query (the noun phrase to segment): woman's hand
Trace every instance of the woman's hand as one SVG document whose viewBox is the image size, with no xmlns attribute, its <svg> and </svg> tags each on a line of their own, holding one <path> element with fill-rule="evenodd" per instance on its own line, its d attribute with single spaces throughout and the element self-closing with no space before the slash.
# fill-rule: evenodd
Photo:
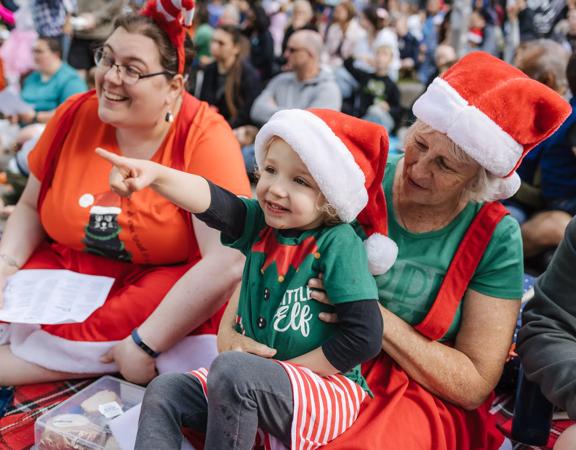
<svg viewBox="0 0 576 450">
<path fill-rule="evenodd" d="M 308 287 L 312 290 L 310 296 L 315 300 L 321 303 L 331 305 L 330 299 L 328 297 L 325 291 L 322 276 L 320 273 L 319 278 L 311 278 L 308 283 Z M 327 323 L 338 323 L 337 313 L 320 312 L 318 316 L 320 320 L 321 320 Z"/>
<path fill-rule="evenodd" d="M 153 184 L 156 180 L 158 176 L 155 164 L 149 161 L 124 157 L 110 152 L 101 148 L 97 148 L 96 153 L 104 159 L 110 162 L 113 166 L 109 176 L 109 181 L 111 189 L 119 195 L 123 197 L 128 197 L 134 192 L 139 191 Z"/>
<path fill-rule="evenodd" d="M 233 351 L 237 351 L 249 353 L 266 358 L 272 358 L 277 352 L 277 350 L 269 347 L 239 333 L 231 327 L 226 327 L 225 330 L 222 326 L 218 334 L 218 352 Z"/>
<path fill-rule="evenodd" d="M 148 355 L 135 344 L 131 336 L 128 336 L 113 347 L 99 359 L 103 363 L 116 363 L 122 376 L 128 381 L 139 384 L 145 384 L 152 380 L 157 374 L 155 359 Z"/>
<path fill-rule="evenodd" d="M 270 358 L 276 354 L 277 350 L 269 347 L 239 333 L 235 330 L 236 316 L 240 294 L 240 285 L 235 290 L 230 299 L 222 317 L 217 337 L 217 347 L 219 352 L 232 351 L 239 351 L 254 354 L 261 357 Z"/>
</svg>

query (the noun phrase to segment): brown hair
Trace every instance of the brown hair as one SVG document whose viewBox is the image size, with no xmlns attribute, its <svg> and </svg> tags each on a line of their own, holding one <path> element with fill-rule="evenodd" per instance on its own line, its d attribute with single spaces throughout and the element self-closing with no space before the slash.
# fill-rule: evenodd
<svg viewBox="0 0 576 450">
<path fill-rule="evenodd" d="M 45 42 L 49 50 L 53 53 L 54 53 L 58 54 L 61 59 L 62 55 L 62 48 L 59 39 L 53 37 L 43 36 L 39 36 L 37 40 Z"/>
<path fill-rule="evenodd" d="M 158 49 L 160 57 L 160 64 L 164 69 L 174 75 L 178 73 L 178 57 L 176 49 L 170 40 L 167 33 L 158 26 L 151 18 L 136 14 L 127 14 L 119 17 L 115 22 L 114 29 L 123 28 L 129 33 L 138 34 L 148 37 L 154 41 Z M 186 35 L 185 44 L 185 59 L 184 74 L 188 73 L 194 54 L 192 42 L 188 35 Z M 165 76 L 169 78 L 170 74 Z"/>
<path fill-rule="evenodd" d="M 517 59 L 516 63 L 518 68 L 531 78 L 544 84 L 562 95 L 566 92 L 568 85 L 566 77 L 566 68 L 570 53 L 560 44 L 554 41 L 547 39 L 540 39 L 521 44 L 518 49 Z"/>
<path fill-rule="evenodd" d="M 227 25 L 223 24 L 216 27 L 217 30 L 221 30 L 230 36 L 234 45 L 239 48 L 239 52 L 232 66 L 226 75 L 224 94 L 226 105 L 230 114 L 231 121 L 236 120 L 238 113 L 238 109 L 235 103 L 235 98 L 240 105 L 243 101 L 239 93 L 241 89 L 242 80 L 243 64 L 249 54 L 249 43 L 239 27 L 232 25 Z"/>
</svg>

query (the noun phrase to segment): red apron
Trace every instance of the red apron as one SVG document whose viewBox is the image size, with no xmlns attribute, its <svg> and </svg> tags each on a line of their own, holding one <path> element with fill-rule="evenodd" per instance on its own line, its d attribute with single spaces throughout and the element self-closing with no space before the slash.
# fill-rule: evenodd
<svg viewBox="0 0 576 450">
<path fill-rule="evenodd" d="M 363 366 L 363 373 L 375 397 L 364 405 L 357 420 L 350 429 L 334 441 L 322 448 L 328 450 L 481 450 L 499 449 L 504 437 L 497 430 L 493 419 L 489 412 L 492 396 L 479 409 L 467 411 L 440 399 L 411 379 L 404 370 L 382 351 L 379 356 Z M 447 332 L 470 281 L 482 257 L 496 226 L 508 212 L 500 203 L 487 203 L 480 210 L 465 235 L 451 263 L 432 307 L 422 322 L 415 326 L 420 333 L 432 340 L 437 340 Z"/>
</svg>

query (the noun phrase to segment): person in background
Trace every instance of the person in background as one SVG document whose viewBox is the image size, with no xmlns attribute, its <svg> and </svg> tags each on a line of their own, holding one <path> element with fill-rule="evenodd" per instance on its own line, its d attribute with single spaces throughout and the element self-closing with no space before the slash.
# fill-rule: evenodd
<svg viewBox="0 0 576 450">
<path fill-rule="evenodd" d="M 18 119 L 22 124 L 39 123 L 47 123 L 54 113 L 57 107 L 72 95 L 87 91 L 86 83 L 71 66 L 62 60 L 60 42 L 57 38 L 40 37 L 36 42 L 32 50 L 36 66 L 36 70 L 26 77 L 23 83 L 21 94 L 22 99 L 33 107 L 31 111 L 19 115 Z"/>
<path fill-rule="evenodd" d="M 356 10 L 352 1 L 348 0 L 344 0 L 335 6 L 332 18 L 333 22 L 328 28 L 325 40 L 325 44 L 329 59 L 328 64 L 335 69 L 342 65 L 343 61 L 353 56 L 354 50 L 359 40 L 364 38 L 366 32 L 360 25 L 356 16 Z"/>
<path fill-rule="evenodd" d="M 430 85 L 436 77 L 440 76 L 448 70 L 452 66 L 456 63 L 458 59 L 456 53 L 455 49 L 450 45 L 446 44 L 441 44 L 437 46 L 434 57 L 435 70 L 430 79 L 426 81 L 426 86 Z"/>
<path fill-rule="evenodd" d="M 218 25 L 214 31 L 211 43 L 211 53 L 215 61 L 204 69 L 204 75 L 199 98 L 216 107 L 218 111 L 226 120 L 233 129 L 252 124 L 250 117 L 250 110 L 254 101 L 262 90 L 260 79 L 258 73 L 252 66 L 248 60 L 249 44 L 246 38 L 238 27 L 227 25 Z"/>
<path fill-rule="evenodd" d="M 32 0 L 32 14 L 36 31 L 39 36 L 50 37 L 58 39 L 62 50 L 62 60 L 67 62 L 71 41 L 72 30 L 71 19 L 72 15 L 75 11 L 76 5 L 76 0 L 64 0 L 60 1 L 48 0 Z"/>
<path fill-rule="evenodd" d="M 208 365 L 216 355 L 216 332 L 219 320 L 219 311 L 240 280 L 243 262 L 241 254 L 221 247 L 218 234 L 149 190 L 123 200 L 110 190 L 108 180 L 110 165 L 95 154 L 95 147 L 104 146 L 118 154 L 156 162 L 185 171 L 201 174 L 238 194 L 250 196 L 250 186 L 244 170 L 239 146 L 227 123 L 209 105 L 185 93 L 184 76 L 192 59 L 185 45 L 186 31 L 179 24 L 181 12 L 169 28 L 156 0 L 149 1 L 140 15 L 130 14 L 119 17 L 112 32 L 95 54 L 96 90 L 71 98 L 56 111 L 29 157 L 31 174 L 23 194 L 6 224 L 0 243 L 0 289 L 8 278 L 22 268 L 66 269 L 85 274 L 111 276 L 116 280 L 104 304 L 83 322 L 52 325 L 0 324 L 0 385 L 6 386 L 62 380 L 120 372 L 126 380 L 147 384 L 159 371 L 182 370 Z"/>
<path fill-rule="evenodd" d="M 550 264 L 542 276 L 537 279 L 534 289 L 534 297 L 526 304 L 522 317 L 522 326 L 518 333 L 517 351 L 521 359 L 525 375 L 529 380 L 538 384 L 542 392 L 548 400 L 566 412 L 571 420 L 576 420 L 576 388 L 574 384 L 574 374 L 576 370 L 576 303 L 574 299 L 576 284 L 573 269 L 576 265 L 576 219 L 573 218 L 566 228 L 564 236 Z M 572 450 L 576 441 L 576 425 L 572 425 L 562 433 L 556 442 L 553 450 Z"/>
<path fill-rule="evenodd" d="M 400 73 L 399 78 L 415 78 L 419 63 L 419 44 L 418 39 L 408 30 L 408 16 L 403 14 L 396 18 L 395 30 L 398 36 L 398 45 L 400 57 Z"/>
<path fill-rule="evenodd" d="M 535 269 L 541 271 L 547 266 L 556 247 L 561 241 L 569 221 L 576 212 L 576 157 L 574 153 L 573 133 L 574 118 L 572 114 L 558 132 L 536 147 L 523 162 L 518 171 L 522 181 L 521 188 L 508 204 L 513 214 L 521 224 L 525 258 L 532 258 L 531 263 Z M 561 95 L 566 95 L 568 88 L 576 89 L 576 68 L 574 59 L 569 63 L 569 53 L 559 44 L 550 40 L 536 40 L 522 45 L 517 54 L 516 66 L 530 77 L 546 85 Z"/>
<path fill-rule="evenodd" d="M 289 70 L 274 77 L 255 101 L 251 110 L 251 118 L 257 124 L 262 124 L 268 121 L 273 114 L 282 109 L 300 108 L 298 109 L 319 108 L 341 110 L 341 95 L 338 87 L 331 72 L 321 67 L 320 60 L 323 49 L 322 39 L 319 33 L 308 30 L 301 30 L 294 33 L 289 40 L 285 54 Z"/>
<path fill-rule="evenodd" d="M 307 30 L 318 31 L 318 29 L 314 23 L 314 12 L 310 3 L 308 0 L 293 0 L 292 7 L 291 16 L 288 27 L 286 28 L 282 42 L 282 46 L 281 50 L 283 55 L 284 53 L 290 37 L 295 31 L 302 30 Z"/>
<path fill-rule="evenodd" d="M 93 55 L 94 49 L 104 41 L 112 32 L 114 20 L 121 14 L 123 7 L 127 4 L 126 0 L 77 0 L 77 6 L 76 15 L 71 20 L 73 34 L 68 62 L 71 66 L 80 71 L 81 75 L 86 76 L 87 71 L 95 65 Z"/>
<path fill-rule="evenodd" d="M 418 78 L 422 83 L 426 83 L 434 72 L 435 68 L 434 58 L 435 52 L 439 42 L 438 28 L 443 18 L 443 14 L 441 10 L 441 5 L 439 0 L 426 0 L 426 18 L 423 25 L 422 31 L 423 35 L 420 47 L 420 59 L 421 63 L 418 72 Z"/>
<path fill-rule="evenodd" d="M 253 66 L 258 72 L 263 83 L 267 82 L 273 76 L 274 54 L 274 42 L 271 34 L 269 30 L 270 21 L 264 9 L 256 2 L 249 2 L 248 8 L 245 14 L 245 19 L 242 25 L 245 34 L 248 38 L 250 42 L 250 61 Z"/>
<path fill-rule="evenodd" d="M 46 124 L 54 114 L 58 107 L 73 95 L 84 92 L 88 89 L 86 82 L 79 76 L 77 72 L 61 59 L 61 39 L 50 37 L 41 37 L 34 43 L 33 52 L 36 69 L 25 78 L 20 95 L 23 101 L 31 106 L 30 110 L 22 112 L 11 119 L 22 126 L 15 140 L 16 155 L 9 161 L 5 171 L 8 183 L 13 188 L 3 194 L 3 201 L 2 214 L 7 215 L 11 213 L 23 190 L 29 175 L 28 155 L 44 130 Z"/>
<path fill-rule="evenodd" d="M 389 133 L 396 128 L 400 121 L 401 115 L 400 92 L 396 84 L 390 78 L 388 74 L 393 55 L 393 49 L 386 45 L 381 45 L 375 49 L 375 72 L 372 73 L 363 71 L 354 66 L 354 61 L 351 57 L 345 61 L 345 68 L 349 71 L 359 84 L 357 96 L 357 100 L 358 105 L 355 111 L 358 116 L 384 126 Z"/>
<path fill-rule="evenodd" d="M 193 27 L 194 31 L 194 36 L 193 40 L 196 52 L 195 58 L 196 58 L 201 68 L 205 67 L 213 61 L 210 49 L 213 31 L 213 27 L 209 23 L 209 18 L 207 6 L 203 3 L 198 3 L 195 8 L 194 23 Z"/>
</svg>

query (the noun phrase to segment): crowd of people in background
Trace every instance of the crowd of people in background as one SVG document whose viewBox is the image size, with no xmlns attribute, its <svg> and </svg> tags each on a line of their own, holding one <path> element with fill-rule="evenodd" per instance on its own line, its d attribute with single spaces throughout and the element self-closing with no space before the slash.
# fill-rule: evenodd
<svg viewBox="0 0 576 450">
<path fill-rule="evenodd" d="M 509 0 L 346 0 L 339 1 L 279 0 L 197 1 L 194 23 L 190 33 L 195 53 L 194 62 L 187 76 L 189 92 L 213 106 L 229 123 L 242 148 L 247 172 L 252 177 L 254 170 L 254 138 L 259 128 L 279 109 L 313 107 L 334 109 L 375 122 L 385 127 L 392 137 L 392 152 L 402 149 L 404 132 L 413 120 L 411 105 L 435 77 L 442 74 L 464 55 L 475 50 L 484 50 L 514 65 L 569 98 L 566 64 L 576 45 L 576 2 Z M 8 160 L 13 149 L 26 149 L 9 167 L 25 177 L 28 173 L 26 155 L 36 141 L 53 110 L 69 96 L 94 86 L 94 50 L 110 33 L 115 18 L 123 12 L 141 9 L 143 1 L 33 0 L 12 2 L 3 0 L 0 21 L 0 82 L 9 90 L 20 91 L 22 100 L 31 107 L 7 118 L 12 122 L 0 125 L 0 144 Z M 569 180 L 576 171 L 576 159 L 566 138 L 561 144 L 556 138 L 555 143 L 546 143 L 521 167 L 522 191 L 507 204 L 522 225 L 526 254 L 537 273 L 545 268 L 574 210 L 575 187 Z M 6 201 L 13 204 L 21 190 L 21 186 Z M 549 148 L 563 147 L 555 152 Z"/>
</svg>

